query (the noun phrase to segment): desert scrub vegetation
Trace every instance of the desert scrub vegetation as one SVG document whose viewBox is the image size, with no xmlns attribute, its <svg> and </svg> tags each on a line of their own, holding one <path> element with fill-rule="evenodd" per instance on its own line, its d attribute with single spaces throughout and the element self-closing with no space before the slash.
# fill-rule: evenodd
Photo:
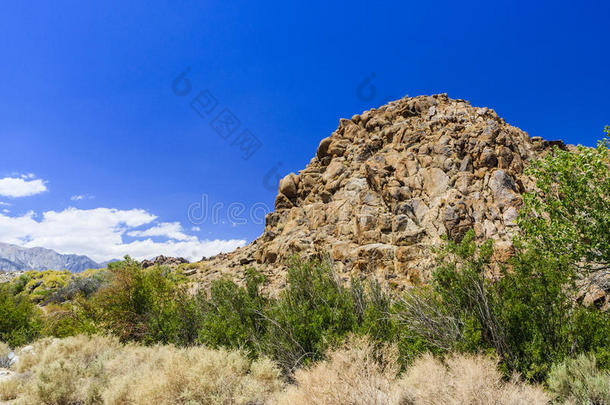
<svg viewBox="0 0 610 405">
<path fill-rule="evenodd" d="M 107 283 L 90 296 L 63 303 L 59 310 L 51 303 L 39 320 L 43 325 L 40 334 L 89 334 L 61 339 L 46 338 L 36 342 L 32 351 L 21 355 L 14 371 L 36 377 L 4 386 L 8 393 L 20 389 L 20 396 L 45 403 L 146 403 L 144 397 L 166 404 L 184 397 L 195 403 L 223 403 L 186 395 L 180 388 L 199 395 L 189 367 L 212 368 L 208 363 L 197 364 L 201 352 L 221 353 L 216 359 L 237 356 L 248 364 L 246 375 L 251 376 L 258 367 L 267 367 L 269 381 L 279 385 L 295 382 L 285 392 L 276 390 L 265 400 L 280 403 L 342 403 L 339 398 L 361 398 L 363 403 L 453 403 L 448 398 L 492 398 L 516 398 L 512 403 L 535 403 L 546 395 L 558 398 L 577 398 L 592 387 L 603 393 L 599 380 L 608 377 L 603 361 L 589 371 L 591 377 L 582 381 L 553 370 L 575 369 L 568 361 L 582 352 L 597 358 L 606 359 L 610 336 L 608 314 L 578 306 L 566 295 L 548 296 L 552 283 L 542 290 L 527 283 L 532 274 L 514 269 L 500 280 L 486 278 L 489 254 L 468 235 L 459 243 L 449 242 L 430 286 L 411 289 L 400 295 L 390 295 L 376 283 L 340 283 L 328 263 L 293 261 L 286 287 L 276 298 L 261 294 L 262 276 L 251 270 L 243 286 L 225 278 L 214 282 L 210 290 L 188 295 L 183 278 L 173 278 L 166 268 L 152 267 L 143 269 L 130 258 L 112 268 Z M 540 394 L 542 388 L 519 383 L 518 373 L 529 382 L 545 383 L 549 394 Z M 567 313 L 543 312 L 556 305 Z M 513 316 L 525 324 L 513 331 Z M 120 370 L 126 363 L 134 367 L 128 374 Z M 158 385 L 140 383 L 159 378 Z M 424 384 L 436 376 L 436 386 Z M 96 337 L 95 333 L 108 333 L 109 337 Z M 547 378 L 547 370 L 551 371 L 555 382 Z M 555 341 L 562 342 L 555 347 L 547 343 Z M 230 367 L 221 362 L 212 367 Z M 433 402 L 436 396 L 446 402 Z M 226 403 L 239 403 L 239 398 Z"/>
<path fill-rule="evenodd" d="M 67 279 L 62 274 L 50 273 L 45 276 L 28 275 L 0 286 L 0 338 L 14 348 L 44 336 L 61 337 L 109 334 L 109 344 L 139 352 L 170 350 L 194 356 L 195 350 L 214 350 L 226 353 L 238 353 L 252 364 L 272 363 L 283 376 L 278 380 L 299 383 L 280 395 L 333 401 L 331 392 L 332 371 L 340 366 L 340 359 L 355 355 L 364 368 L 346 369 L 342 376 L 352 373 L 367 383 L 354 389 L 375 392 L 364 404 L 401 398 L 411 404 L 433 395 L 443 398 L 469 398 L 457 386 L 467 384 L 458 366 L 484 369 L 488 384 L 506 395 L 520 395 L 531 388 L 515 381 L 516 375 L 531 383 L 542 384 L 554 400 L 578 403 L 595 403 L 604 394 L 610 366 L 610 314 L 575 302 L 577 281 L 591 272 L 608 270 L 608 231 L 610 225 L 608 134 L 597 148 L 568 152 L 557 149 L 530 169 L 543 193 L 527 195 L 518 221 L 523 233 L 514 241 L 515 255 L 503 265 L 493 261 L 493 243 L 477 241 L 471 230 L 460 240 L 449 240 L 437 250 L 438 264 L 427 285 L 391 293 L 374 281 L 340 281 L 328 262 L 292 260 L 289 264 L 286 287 L 275 296 L 262 293 L 265 277 L 250 269 L 240 284 L 226 277 L 195 293 L 182 272 L 155 265 L 145 269 L 131 258 L 109 265 L 108 270 Z M 457 381 L 432 395 L 415 371 L 422 363 L 438 372 L 439 379 Z M 77 370 L 58 363 L 40 373 L 36 385 L 44 388 L 49 374 L 65 375 L 65 381 L 78 380 Z M 388 347 L 392 347 L 393 362 L 387 368 L 382 361 Z M 355 384 L 336 376 L 335 391 L 340 393 L 340 383 Z M 352 339 L 354 351 L 341 346 L 346 339 Z M 358 338 L 364 338 L 374 354 L 360 343 L 356 344 Z M 48 390 L 58 396 L 62 387 Z M 74 391 L 89 385 L 77 383 Z M 404 382 L 405 393 L 396 392 Z M 92 357 L 103 360 L 106 352 Z M 311 384 L 311 392 L 302 391 Z"/>
<path fill-rule="evenodd" d="M 15 370 L 21 374 L 15 397 L 18 404 L 179 404 L 235 404 L 260 403 L 273 393 L 279 391 L 282 385 L 279 370 L 271 361 L 263 358 L 253 361 L 238 351 L 214 350 L 203 347 L 179 348 L 169 345 L 142 346 L 131 343 L 123 344 L 115 337 L 90 336 L 80 335 L 63 339 L 48 338 L 35 342 L 32 350 L 20 355 Z"/>
<path fill-rule="evenodd" d="M 610 372 L 599 370 L 594 356 L 582 354 L 575 358 L 568 359 L 552 367 L 548 381 L 549 388 L 555 395 L 555 401 L 560 402 L 579 404 L 606 404 L 610 403 Z"/>
<path fill-rule="evenodd" d="M 9 354 L 11 351 L 10 347 L 5 343 L 0 341 L 0 368 L 6 368 L 10 367 L 10 363 Z"/>
<path fill-rule="evenodd" d="M 516 371 L 532 381 L 544 382 L 553 364 L 580 353 L 593 353 L 606 369 L 610 342 L 610 316 L 596 309 L 575 305 L 572 275 L 561 258 L 551 259 L 532 250 L 517 245 L 515 255 L 508 265 L 497 266 L 492 260 L 493 248 L 490 241 L 478 246 L 472 232 L 468 232 L 460 243 L 449 241 L 439 256 L 439 265 L 433 275 L 430 288 L 412 290 L 403 296 L 396 314 L 404 331 L 436 346 L 439 352 L 466 352 L 491 351 L 498 355 L 501 367 L 507 376 Z M 488 276 L 500 272 L 495 279 Z"/>
<path fill-rule="evenodd" d="M 102 269 L 97 270 L 89 270 L 79 273 L 71 273 L 67 270 L 59 271 L 55 270 L 35 271 L 34 270 L 26 272 L 10 283 L 14 294 L 23 296 L 38 304 L 46 304 L 50 302 L 59 303 L 72 299 L 78 295 L 88 296 L 97 290 L 104 280 L 106 272 Z"/>
<path fill-rule="evenodd" d="M 8 283 L 0 284 L 0 340 L 7 342 L 12 346 L 22 345 L 40 336 L 48 335 L 62 337 L 82 333 L 93 333 L 98 329 L 93 325 L 92 310 L 84 311 L 83 308 L 91 308 L 91 302 L 85 302 L 105 281 L 107 277 L 106 272 L 98 270 L 90 270 L 77 274 L 72 274 L 66 271 L 59 271 L 50 270 L 41 272 L 29 271 Z"/>
<path fill-rule="evenodd" d="M 410 404 L 547 404 L 550 398 L 540 386 L 530 385 L 521 382 L 517 376 L 506 382 L 496 367 L 496 363 L 492 358 L 481 355 L 464 355 L 456 354 L 449 356 L 442 361 L 429 353 L 416 358 L 403 374 L 399 374 L 398 351 L 396 345 L 385 345 L 380 347 L 363 338 L 351 338 L 343 344 L 329 353 L 326 360 L 311 367 L 298 370 L 295 374 L 296 385 L 290 385 L 275 398 L 276 404 L 360 404 L 364 405 L 387 404 L 399 405 Z"/>
<path fill-rule="evenodd" d="M 144 346 L 132 343 L 122 343 L 115 337 L 80 335 L 63 339 L 46 338 L 33 343 L 31 350 L 20 354 L 15 369 L 19 374 L 14 379 L 0 383 L 0 395 L 14 404 L 105 404 L 109 405 L 188 404 L 329 404 L 478 404 L 545 404 L 549 399 L 541 388 L 517 381 L 503 381 L 493 359 L 483 356 L 462 355 L 450 356 L 444 363 L 428 354 L 419 358 L 401 376 L 397 361 L 398 351 L 395 345 L 378 346 L 366 338 L 352 336 L 329 352 L 325 360 L 295 372 L 295 385 L 285 381 L 275 363 L 265 358 L 253 360 L 240 351 L 199 347 L 181 348 L 170 345 Z"/>
</svg>

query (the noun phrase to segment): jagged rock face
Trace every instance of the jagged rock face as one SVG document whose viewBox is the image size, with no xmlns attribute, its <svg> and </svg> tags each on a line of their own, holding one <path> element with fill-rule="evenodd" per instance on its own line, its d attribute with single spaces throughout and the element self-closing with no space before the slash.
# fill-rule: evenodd
<svg viewBox="0 0 610 405">
<path fill-rule="evenodd" d="M 600 270 L 595 272 L 588 277 L 582 280 L 579 284 L 579 290 L 575 300 L 587 307 L 595 307 L 605 312 L 610 311 L 610 271 L 604 270 Z"/>
<path fill-rule="evenodd" d="M 492 109 L 471 107 L 465 100 L 452 100 L 443 94 L 402 99 L 341 121 L 337 130 L 321 141 L 315 156 L 307 167 L 296 174 L 291 173 L 280 181 L 274 212 L 267 215 L 264 233 L 249 246 L 209 260 L 209 268 L 217 274 L 225 271 L 238 272 L 246 265 L 258 267 L 274 281 L 281 280 L 286 258 L 295 254 L 306 257 L 323 257 L 326 253 L 334 260 L 335 270 L 347 276 L 355 274 L 389 280 L 396 285 L 406 285 L 426 279 L 434 262 L 430 247 L 438 245 L 443 235 L 459 240 L 469 228 L 474 230 L 478 238 L 494 238 L 500 256 L 510 255 L 510 241 L 516 230 L 515 221 L 523 193 L 534 185 L 523 173 L 525 163 L 551 145 L 507 124 Z"/>
<path fill-rule="evenodd" d="M 142 268 L 146 268 L 151 267 L 155 265 L 175 267 L 181 264 L 188 264 L 189 262 L 185 258 L 179 257 L 168 257 L 161 255 L 151 260 L 143 260 L 141 263 Z"/>
</svg>

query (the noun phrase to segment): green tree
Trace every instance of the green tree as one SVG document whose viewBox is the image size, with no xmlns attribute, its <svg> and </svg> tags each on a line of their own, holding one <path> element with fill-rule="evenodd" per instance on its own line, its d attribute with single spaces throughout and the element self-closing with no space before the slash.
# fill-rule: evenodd
<svg viewBox="0 0 610 405">
<path fill-rule="evenodd" d="M 610 127 L 606 127 L 605 135 L 595 148 L 578 147 L 576 151 L 563 150 L 556 147 L 544 158 L 531 164 L 528 173 L 536 178 L 538 191 L 526 194 L 518 223 L 524 234 L 523 241 L 536 247 L 539 253 L 545 254 L 552 258 L 569 259 L 571 263 L 582 269 L 610 269 Z"/>
</svg>

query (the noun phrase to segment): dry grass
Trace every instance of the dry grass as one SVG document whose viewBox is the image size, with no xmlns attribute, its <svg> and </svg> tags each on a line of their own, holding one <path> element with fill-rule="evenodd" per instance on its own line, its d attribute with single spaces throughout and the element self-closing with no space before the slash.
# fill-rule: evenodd
<svg viewBox="0 0 610 405">
<path fill-rule="evenodd" d="M 11 351 L 10 347 L 5 343 L 1 341 L 0 342 L 0 368 L 5 368 L 10 366 L 10 361 L 8 357 L 8 356 Z"/>
<path fill-rule="evenodd" d="M 0 401 L 6 401 L 13 400 L 17 398 L 21 390 L 21 382 L 17 379 L 8 379 L 6 380 L 0 381 Z"/>
<path fill-rule="evenodd" d="M 365 405 L 398 403 L 399 395 L 394 388 L 397 371 L 397 351 L 395 347 L 387 346 L 379 349 L 376 357 L 373 346 L 367 341 L 362 339 L 351 339 L 340 348 L 329 354 L 328 360 L 320 363 L 309 369 L 299 370 L 295 373 L 296 386 L 291 386 L 284 392 L 279 394 L 275 399 L 276 404 L 360 404 Z"/>
<path fill-rule="evenodd" d="M 11 350 L 9 346 L 4 342 L 0 341 L 0 356 L 6 356 Z"/>
<path fill-rule="evenodd" d="M 480 355 L 474 356 L 454 355 L 445 360 L 445 364 L 430 355 L 424 355 L 412 365 L 398 383 L 403 394 L 403 403 L 408 404 L 481 404 L 513 405 L 524 404 L 545 404 L 549 402 L 549 398 L 542 388 L 522 383 L 516 378 L 509 382 L 502 381 L 501 375 L 497 370 L 495 362 L 487 357 Z"/>
<path fill-rule="evenodd" d="M 2 400 L 17 398 L 16 404 L 128 404 L 132 405 L 147 404 L 288 404 L 293 405 L 316 404 L 330 405 L 339 404 L 367 405 L 380 404 L 410 405 L 429 404 L 544 404 L 549 400 L 541 388 L 514 381 L 507 383 L 502 381 L 493 360 L 482 356 L 452 356 L 443 363 L 429 355 L 421 357 L 401 376 L 397 376 L 397 349 L 392 346 L 375 347 L 365 339 L 352 338 L 339 348 L 329 353 L 327 360 L 295 373 L 296 385 L 290 385 L 285 389 L 276 366 L 267 359 L 252 361 L 239 352 L 198 347 L 183 349 L 167 346 L 148 347 L 119 343 L 116 338 L 79 336 L 63 339 L 44 339 L 35 343 L 31 352 L 21 354 L 15 369 L 22 377 L 0 386 Z"/>
<path fill-rule="evenodd" d="M 179 349 L 172 346 L 145 347 L 134 345 L 122 345 L 115 338 L 78 336 L 59 340 L 43 340 L 36 343 L 32 352 L 23 355 L 16 367 L 17 371 L 32 375 L 21 387 L 19 399 L 23 404 L 40 403 L 61 405 L 78 403 L 89 404 L 240 404 L 261 402 L 272 393 L 281 389 L 278 369 L 268 360 L 251 361 L 237 351 L 213 350 L 202 347 Z"/>
<path fill-rule="evenodd" d="M 367 405 L 374 404 L 416 405 L 487 404 L 533 404 L 546 404 L 550 401 L 542 388 L 521 383 L 516 378 L 510 382 L 503 382 L 494 361 L 484 356 L 472 356 L 456 355 L 447 359 L 445 364 L 430 355 L 421 356 L 400 378 L 396 376 L 395 360 L 392 354 L 396 350 L 388 347 L 381 349 L 382 362 L 376 362 L 371 345 L 364 340 L 353 340 L 350 346 L 345 346 L 330 354 L 328 361 L 319 364 L 308 370 L 298 371 L 295 376 L 297 384 L 277 396 L 275 400 L 276 404 L 306 405 L 321 404 L 329 405 L 350 404 Z"/>
</svg>

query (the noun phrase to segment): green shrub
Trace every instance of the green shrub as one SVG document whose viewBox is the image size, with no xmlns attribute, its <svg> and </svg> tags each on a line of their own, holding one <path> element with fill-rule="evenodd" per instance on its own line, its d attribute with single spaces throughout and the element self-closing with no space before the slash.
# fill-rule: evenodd
<svg viewBox="0 0 610 405">
<path fill-rule="evenodd" d="M 512 357 L 507 362 L 510 369 L 519 371 L 529 378 L 540 382 L 545 378 L 552 364 L 577 351 L 592 349 L 588 347 L 577 347 L 577 335 L 574 329 L 574 304 L 571 298 L 575 292 L 572 275 L 565 269 L 566 263 L 562 258 L 552 258 L 539 253 L 537 249 L 519 250 L 512 263 L 510 270 L 504 269 L 501 280 L 495 285 L 495 292 L 500 304 L 496 310 L 500 318 L 505 332 L 506 345 L 510 348 Z"/>
<path fill-rule="evenodd" d="M 105 282 L 108 276 L 104 271 L 88 271 L 87 272 L 73 275 L 70 281 L 65 285 L 52 292 L 45 301 L 45 304 L 50 303 L 61 303 L 66 301 L 73 300 L 78 296 L 88 297 L 94 294 Z"/>
<path fill-rule="evenodd" d="M 22 275 L 17 279 L 13 281 L 13 293 L 18 294 L 27 295 L 34 303 L 41 303 L 48 297 L 60 289 L 66 286 L 70 281 L 73 274 L 66 270 L 63 271 L 49 270 L 44 271 L 29 271 Z"/>
<path fill-rule="evenodd" d="M 610 314 L 606 312 L 602 312 L 595 308 L 587 308 L 579 306 L 573 309 L 572 321 L 573 319 L 572 327 L 574 339 L 573 343 L 575 352 L 588 352 L 596 358 L 596 363 L 601 369 L 610 370 Z"/>
<path fill-rule="evenodd" d="M 499 303 L 498 297 L 494 294 L 492 281 L 486 275 L 490 270 L 493 247 L 491 239 L 478 246 L 475 240 L 474 233 L 471 229 L 464 237 L 460 243 L 449 241 L 443 251 L 439 252 L 440 263 L 433 275 L 432 286 L 439 295 L 440 302 L 445 307 L 439 312 L 455 320 L 453 322 L 461 327 L 459 335 L 461 350 L 476 351 L 480 348 L 494 348 L 501 357 L 506 357 L 509 350 L 506 346 L 502 328 L 495 310 Z"/>
<path fill-rule="evenodd" d="M 456 350 L 462 335 L 462 324 L 456 314 L 450 306 L 443 304 L 437 292 L 429 286 L 412 288 L 396 298 L 392 308 L 391 314 L 394 327 L 398 332 L 396 338 L 401 356 L 402 367 L 406 366 L 423 353 L 428 352 L 439 354 L 452 350 Z"/>
<path fill-rule="evenodd" d="M 0 284 L 0 341 L 4 341 L 12 347 L 16 347 L 27 343 L 39 336 L 42 327 L 41 312 L 30 300 L 28 296 L 19 295 L 14 296 L 12 286 L 5 284 Z"/>
<path fill-rule="evenodd" d="M 147 343 L 175 343 L 182 333 L 181 315 L 185 309 L 183 304 L 188 295 L 180 277 L 169 269 L 156 266 L 142 269 L 139 263 L 127 257 L 125 261 L 109 264 L 110 277 L 109 282 L 94 295 L 93 301 L 97 311 L 96 318 L 100 326 L 112 332 L 125 341 L 130 340 L 141 341 Z"/>
<path fill-rule="evenodd" d="M 99 331 L 94 318 L 92 315 L 95 311 L 91 307 L 91 303 L 87 301 L 82 297 L 77 297 L 72 301 L 61 304 L 50 304 L 46 305 L 42 333 L 45 336 L 50 336 L 62 338 L 82 334 L 91 335 Z"/>
<path fill-rule="evenodd" d="M 581 354 L 575 358 L 571 358 L 553 366 L 549 375 L 548 384 L 549 388 L 556 396 L 556 400 L 562 403 L 572 403 L 585 405 L 606 404 L 610 403 L 610 372 L 606 371 L 600 371 L 596 364 L 595 357 L 591 355 Z"/>
<path fill-rule="evenodd" d="M 394 339 L 398 331 L 391 316 L 393 301 L 388 291 L 386 290 L 375 280 L 365 283 L 358 279 L 352 279 L 350 289 L 351 297 L 357 318 L 357 322 L 358 326 L 357 330 L 359 334 L 368 336 L 374 340 L 379 341 L 389 341 Z"/>
<path fill-rule="evenodd" d="M 493 249 L 490 241 L 478 246 L 470 230 L 460 243 L 449 242 L 440 255 L 441 263 L 433 275 L 432 285 L 438 297 L 418 302 L 402 312 L 402 325 L 424 341 L 444 350 L 454 349 L 471 352 L 492 350 L 496 352 L 507 375 L 515 371 L 534 381 L 543 381 L 550 370 L 551 365 L 573 355 L 584 352 L 593 352 L 599 357 L 603 365 L 607 364 L 610 344 L 610 315 L 601 312 L 576 306 L 572 298 L 574 294 L 574 272 L 565 267 L 570 265 L 561 257 L 552 258 L 538 252 L 536 248 L 516 244 L 516 253 L 509 265 L 496 268 L 491 259 Z M 498 278 L 490 276 L 500 271 Z"/>
<path fill-rule="evenodd" d="M 259 290 L 264 278 L 252 270 L 248 270 L 246 276 L 246 287 L 240 287 L 231 280 L 225 278 L 212 282 L 209 301 L 203 295 L 198 296 L 202 315 L 202 322 L 199 332 L 199 341 L 212 347 L 242 348 L 247 350 L 251 353 L 255 353 L 267 329 L 267 320 L 266 316 L 269 300 L 261 295 Z"/>
<path fill-rule="evenodd" d="M 292 260 L 287 279 L 287 286 L 271 309 L 269 315 L 271 319 L 264 344 L 264 352 L 276 359 L 285 370 L 291 370 L 299 366 L 321 358 L 330 344 L 336 343 L 348 333 L 356 330 L 358 326 L 358 316 L 353 297 L 349 289 L 342 285 L 332 272 L 331 266 L 327 263 L 311 262 L 300 262 Z"/>
</svg>

